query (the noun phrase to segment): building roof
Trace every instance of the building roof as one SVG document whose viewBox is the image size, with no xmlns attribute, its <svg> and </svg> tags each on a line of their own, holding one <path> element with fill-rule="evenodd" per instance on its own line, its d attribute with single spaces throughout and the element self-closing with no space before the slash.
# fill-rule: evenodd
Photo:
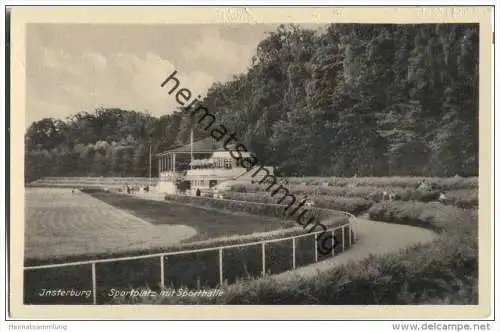
<svg viewBox="0 0 500 332">
<path fill-rule="evenodd" d="M 193 142 L 193 153 L 211 153 L 215 151 L 220 151 L 225 149 L 223 147 L 224 141 L 222 140 L 219 142 L 209 135 L 206 139 L 198 140 Z M 191 144 L 187 144 L 185 145 L 177 146 L 163 152 L 156 154 L 156 156 L 161 156 L 165 155 L 169 153 L 191 153 Z"/>
</svg>

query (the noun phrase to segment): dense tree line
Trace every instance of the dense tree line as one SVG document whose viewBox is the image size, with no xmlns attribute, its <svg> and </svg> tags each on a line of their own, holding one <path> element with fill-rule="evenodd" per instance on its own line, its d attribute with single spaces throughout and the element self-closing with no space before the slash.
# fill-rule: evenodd
<svg viewBox="0 0 500 332">
<path fill-rule="evenodd" d="M 230 81 L 213 84 L 203 102 L 227 128 L 238 133 L 238 137 L 263 163 L 278 166 L 283 175 L 345 176 L 430 175 L 435 176 L 478 175 L 478 86 L 479 26 L 475 24 L 457 24 L 383 25 L 333 24 L 322 33 L 293 26 L 281 26 L 258 44 L 252 63 L 245 74 L 234 76 Z M 79 113 L 67 120 L 46 119 L 33 123 L 26 133 L 27 175 L 29 179 L 50 175 L 81 176 L 143 176 L 147 175 L 149 146 L 156 152 L 189 141 L 189 132 L 193 127 L 197 139 L 209 135 L 183 109 L 158 118 L 139 112 L 114 109 L 98 109 L 92 113 Z"/>
</svg>

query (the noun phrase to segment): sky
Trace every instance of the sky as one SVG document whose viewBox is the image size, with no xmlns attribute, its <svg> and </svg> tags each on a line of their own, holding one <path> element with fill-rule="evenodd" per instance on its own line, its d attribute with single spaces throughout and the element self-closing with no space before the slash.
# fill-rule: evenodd
<svg viewBox="0 0 500 332">
<path fill-rule="evenodd" d="M 180 87 L 188 88 L 194 95 L 205 95 L 208 88 L 215 82 L 228 80 L 235 74 L 246 72 L 259 41 L 265 38 L 267 32 L 275 30 L 276 25 L 224 24 L 198 25 L 166 24 L 160 25 L 45 24 L 30 24 L 27 29 L 26 50 L 26 128 L 34 121 L 49 117 L 63 119 L 82 111 L 92 112 L 99 107 L 117 107 L 129 110 L 146 111 L 155 116 L 172 113 L 177 105 L 174 97 L 168 94 L 166 89 L 159 85 L 176 69 L 179 73 Z M 306 26 L 313 29 L 319 26 Z"/>
</svg>

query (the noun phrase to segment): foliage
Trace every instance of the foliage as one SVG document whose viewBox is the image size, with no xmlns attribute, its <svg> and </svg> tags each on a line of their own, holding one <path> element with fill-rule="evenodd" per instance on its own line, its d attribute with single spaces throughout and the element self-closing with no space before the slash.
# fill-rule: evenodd
<svg viewBox="0 0 500 332">
<path fill-rule="evenodd" d="M 248 213 L 292 220 L 296 219 L 298 215 L 288 215 L 283 202 L 283 204 L 277 204 L 271 200 L 266 200 L 264 197 L 262 200 L 236 199 L 229 197 L 225 199 L 215 199 L 207 197 L 198 197 L 174 195 L 165 195 L 166 200 L 181 202 L 195 205 L 196 206 L 203 206 L 223 210 L 227 210 L 231 212 Z M 341 212 L 319 207 L 308 208 L 311 214 L 312 214 L 326 226 L 333 225 L 339 225 L 347 221 L 347 216 Z"/>
<path fill-rule="evenodd" d="M 438 201 L 441 193 L 445 193 L 445 199 L 441 202 L 448 205 L 453 205 L 464 208 L 478 207 L 478 189 L 474 187 L 477 180 L 464 179 L 459 181 L 455 178 L 429 178 L 425 179 L 429 185 L 435 189 L 424 191 L 417 189 L 418 182 L 410 178 L 406 179 L 400 178 L 320 178 L 316 179 L 307 179 L 301 182 L 297 179 L 290 179 L 286 189 L 298 197 L 308 197 L 312 199 L 316 206 L 345 211 L 355 214 L 366 210 L 374 203 L 382 202 L 383 192 L 394 194 L 397 201 L 414 201 L 425 202 Z M 230 192 L 225 194 L 227 198 L 252 201 L 273 202 L 274 198 L 265 190 L 266 186 L 255 184 L 237 184 L 232 187 Z M 452 189 L 455 188 L 470 188 L 471 189 Z"/>
<path fill-rule="evenodd" d="M 280 26 L 258 43 L 253 63 L 246 72 L 224 82 L 217 82 L 209 89 L 203 102 L 229 130 L 238 133 L 237 137 L 266 164 L 279 167 L 279 174 L 290 176 L 390 176 L 401 175 L 424 176 L 478 176 L 478 57 L 479 51 L 478 24 L 410 24 L 400 25 L 378 24 L 332 24 L 324 32 L 316 32 L 294 26 Z M 141 112 L 99 108 L 93 113 L 83 112 L 63 121 L 59 119 L 43 119 L 32 124 L 26 134 L 26 181 L 50 175 L 75 176 L 147 176 L 147 148 L 151 145 L 153 154 L 175 145 L 188 143 L 190 130 L 194 129 L 196 138 L 201 139 L 209 134 L 194 122 L 187 111 L 180 109 L 159 118 Z M 157 174 L 156 163 L 152 163 L 152 174 Z M 133 167 L 118 165 L 132 161 Z"/>
<path fill-rule="evenodd" d="M 437 190 L 446 190 L 469 189 L 477 188 L 478 184 L 478 177 L 468 177 L 464 178 L 459 176 L 451 177 L 404 177 L 396 176 L 394 177 L 353 177 L 349 178 L 343 177 L 291 177 L 287 178 L 288 186 L 290 188 L 297 186 L 322 186 L 321 190 L 328 190 L 323 187 L 343 187 L 348 186 L 353 187 L 377 187 L 381 189 L 384 187 L 392 188 L 397 187 L 402 187 L 406 188 L 410 187 L 415 188 L 424 180 L 432 187 Z M 254 192 L 263 190 L 263 186 L 259 184 L 248 184 L 242 185 L 238 184 L 233 187 L 242 189 L 232 189 L 235 191 Z"/>
<path fill-rule="evenodd" d="M 328 195 L 315 196 L 311 195 L 307 197 L 312 199 L 315 207 L 348 212 L 353 214 L 357 214 L 367 210 L 372 205 L 371 201 L 358 197 L 326 196 Z M 229 192 L 224 194 L 226 199 L 230 199 L 244 201 L 268 203 L 276 203 L 277 199 L 273 197 L 267 192 L 243 193 L 235 192 Z M 287 205 L 287 199 L 280 204 Z M 303 196 L 299 196 L 296 198 L 300 201 Z"/>
<path fill-rule="evenodd" d="M 423 227 L 439 231 L 445 230 L 449 227 L 453 220 L 461 220 L 461 216 L 465 211 L 451 206 L 447 206 L 437 202 L 428 203 L 416 202 L 400 202 L 394 201 L 380 203 L 373 205 L 368 212 L 370 219 L 379 221 L 399 223 Z"/>
</svg>

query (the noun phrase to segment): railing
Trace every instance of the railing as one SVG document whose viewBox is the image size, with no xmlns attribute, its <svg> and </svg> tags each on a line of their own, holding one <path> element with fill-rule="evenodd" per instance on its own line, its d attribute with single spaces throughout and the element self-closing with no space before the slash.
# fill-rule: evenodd
<svg viewBox="0 0 500 332">
<path fill-rule="evenodd" d="M 145 255 L 127 257 L 91 260 L 75 262 L 24 267 L 25 271 L 52 269 L 76 266 L 91 265 L 91 271 L 92 293 L 93 298 L 92 303 L 97 304 L 97 291 L 96 264 L 138 260 L 152 258 L 157 258 L 160 265 L 160 285 L 163 289 L 166 285 L 165 274 L 165 267 L 168 267 L 168 258 L 173 256 L 185 254 L 192 254 L 213 251 L 218 252 L 218 282 L 220 286 L 228 283 L 225 280 L 224 267 L 223 262 L 224 252 L 232 249 L 253 246 L 261 246 L 261 259 L 262 263 L 261 272 L 262 276 L 266 275 L 267 268 L 269 264 L 266 260 L 266 247 L 273 243 L 277 243 L 292 240 L 292 269 L 296 269 L 297 265 L 297 243 L 298 239 L 308 236 L 314 235 L 314 240 L 311 244 L 314 249 L 314 261 L 309 263 L 319 262 L 319 257 L 317 237 L 322 231 L 309 233 L 286 237 L 285 238 L 269 239 L 246 243 L 207 248 L 158 253 Z M 351 247 L 353 243 L 357 238 L 357 234 L 355 222 L 356 218 L 349 213 L 345 213 L 349 218 L 349 223 L 326 230 L 332 234 L 332 250 L 330 256 L 335 256 L 335 248 L 340 248 L 339 251 L 342 252 Z M 341 231 L 340 243 L 334 243 L 339 237 L 334 235 L 336 231 Z"/>
</svg>

